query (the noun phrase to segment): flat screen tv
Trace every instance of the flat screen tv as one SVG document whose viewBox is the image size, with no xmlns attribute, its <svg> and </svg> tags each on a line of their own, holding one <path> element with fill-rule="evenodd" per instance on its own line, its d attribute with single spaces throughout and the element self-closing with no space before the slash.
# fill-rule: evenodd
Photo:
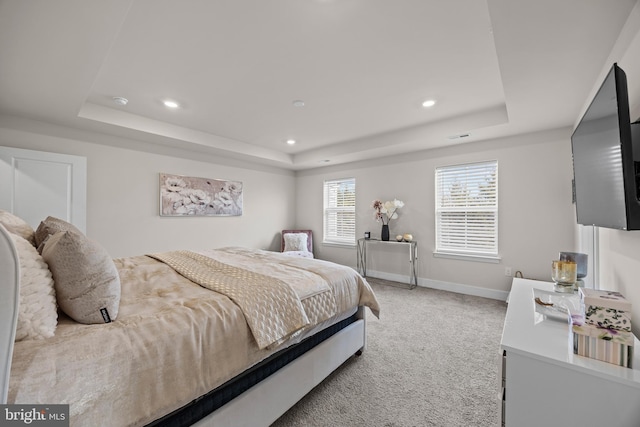
<svg viewBox="0 0 640 427">
<path fill-rule="evenodd" d="M 640 166 L 640 123 L 630 124 L 629 106 L 626 75 L 621 68 L 614 64 L 575 130 L 571 138 L 573 158 L 574 185 L 577 219 L 579 224 L 626 230 L 640 230 Z"/>
</svg>

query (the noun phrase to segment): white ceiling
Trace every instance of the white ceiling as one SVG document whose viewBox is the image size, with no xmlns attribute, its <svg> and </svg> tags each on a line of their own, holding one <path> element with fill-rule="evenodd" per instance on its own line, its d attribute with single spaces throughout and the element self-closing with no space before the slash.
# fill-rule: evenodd
<svg viewBox="0 0 640 427">
<path fill-rule="evenodd" d="M 140 0 L 0 0 L 0 113 L 164 145 L 298 170 L 574 125 L 636 0 Z M 161 102 L 169 97 L 182 105 L 170 111 Z M 117 95 L 130 101 L 122 107 L 112 101 Z M 438 101 L 431 109 L 420 105 L 428 98 Z M 284 143 L 290 137 L 298 141 L 293 147 Z M 294 100 L 303 100 L 304 107 L 293 106 Z M 450 139 L 466 133 L 466 138 Z"/>
</svg>

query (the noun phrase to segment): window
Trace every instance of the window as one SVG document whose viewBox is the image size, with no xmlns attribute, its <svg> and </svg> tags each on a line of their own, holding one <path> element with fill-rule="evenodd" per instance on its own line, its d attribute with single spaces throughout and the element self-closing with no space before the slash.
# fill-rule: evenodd
<svg viewBox="0 0 640 427">
<path fill-rule="evenodd" d="M 436 196 L 436 253 L 496 258 L 498 254 L 497 225 L 498 215 L 498 168 L 497 161 L 459 165 L 436 168 L 435 174 Z"/>
<path fill-rule="evenodd" d="M 351 245 L 355 245 L 355 178 L 333 180 L 324 182 L 324 234 L 323 239 L 324 243 L 329 243 Z"/>
</svg>

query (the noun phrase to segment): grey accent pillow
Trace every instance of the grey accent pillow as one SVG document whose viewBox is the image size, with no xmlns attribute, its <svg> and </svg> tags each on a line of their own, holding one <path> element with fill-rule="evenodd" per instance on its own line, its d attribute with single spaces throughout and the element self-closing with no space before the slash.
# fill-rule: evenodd
<svg viewBox="0 0 640 427">
<path fill-rule="evenodd" d="M 42 245 L 49 236 L 62 231 L 72 231 L 83 234 L 79 229 L 72 224 L 64 220 L 51 216 L 49 216 L 41 222 L 35 232 L 35 245 L 40 253 L 42 253 Z"/>
<path fill-rule="evenodd" d="M 32 227 L 25 221 L 19 217 L 9 212 L 0 209 L 0 223 L 11 233 L 19 236 L 26 240 L 31 244 L 35 246 L 35 233 Z"/>
<path fill-rule="evenodd" d="M 116 319 L 118 314 L 121 291 L 119 274 L 112 259 L 105 249 L 96 242 L 79 233 L 72 231 L 63 231 L 51 235 L 44 244 L 42 255 L 52 273 L 53 277 L 58 305 L 65 313 L 77 322 L 88 324 L 107 323 Z"/>
</svg>

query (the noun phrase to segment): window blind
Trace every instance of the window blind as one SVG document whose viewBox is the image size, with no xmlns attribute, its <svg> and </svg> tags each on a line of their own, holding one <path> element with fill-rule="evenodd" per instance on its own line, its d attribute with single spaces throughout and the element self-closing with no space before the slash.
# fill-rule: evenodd
<svg viewBox="0 0 640 427">
<path fill-rule="evenodd" d="M 355 178 L 349 178 L 347 179 L 330 180 L 324 182 L 324 226 L 323 239 L 325 243 L 329 243 L 355 245 Z"/>
<path fill-rule="evenodd" d="M 436 192 L 436 252 L 481 256 L 498 256 L 498 166 L 497 161 L 480 163 L 457 165 L 436 168 L 435 174 Z"/>
</svg>

